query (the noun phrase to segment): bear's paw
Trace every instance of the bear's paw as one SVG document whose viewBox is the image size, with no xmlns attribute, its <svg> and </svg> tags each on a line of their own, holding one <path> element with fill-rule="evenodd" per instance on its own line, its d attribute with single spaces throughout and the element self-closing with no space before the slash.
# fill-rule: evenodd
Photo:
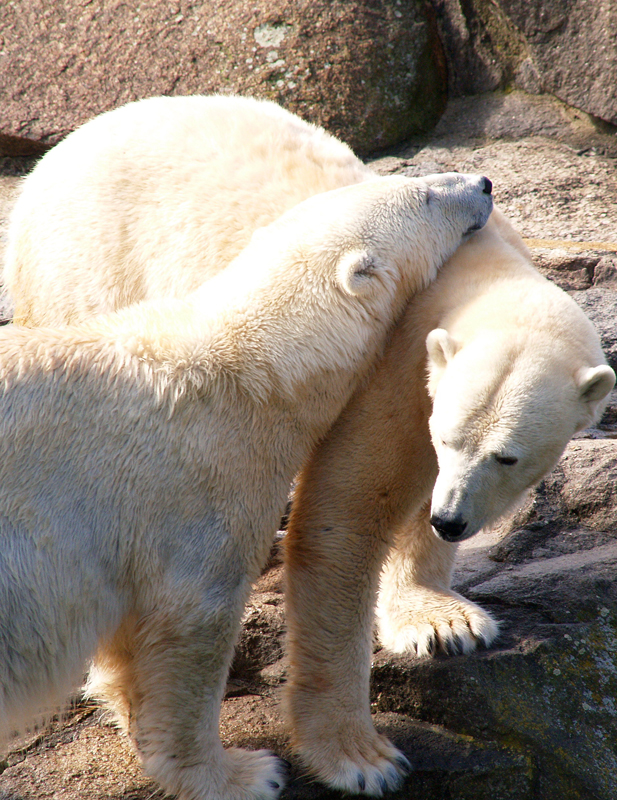
<svg viewBox="0 0 617 800">
<path fill-rule="evenodd" d="M 479 606 L 456 593 L 448 590 L 435 590 L 428 587 L 416 586 L 394 600 L 391 596 L 386 604 L 380 603 L 377 610 L 378 634 L 381 645 L 392 653 L 412 655 L 419 657 L 434 655 L 438 652 L 454 655 L 470 653 L 480 645 L 488 647 L 497 636 L 499 626 L 496 620 Z"/>
<path fill-rule="evenodd" d="M 372 797 L 380 797 L 401 787 L 406 777 L 413 770 L 409 760 L 386 737 L 381 735 L 372 727 L 350 723 L 336 728 L 324 721 L 321 731 L 310 737 L 296 737 L 296 751 L 304 764 L 312 774 L 329 787 L 347 793 Z"/>
<path fill-rule="evenodd" d="M 208 763 L 186 765 L 174 763 L 180 759 L 156 758 L 144 759 L 144 768 L 147 773 L 158 780 L 165 789 L 175 795 L 178 800 L 277 800 L 285 784 L 285 763 L 269 750 L 250 751 L 238 748 L 232 748 L 218 752 L 217 757 L 208 759 Z"/>
</svg>

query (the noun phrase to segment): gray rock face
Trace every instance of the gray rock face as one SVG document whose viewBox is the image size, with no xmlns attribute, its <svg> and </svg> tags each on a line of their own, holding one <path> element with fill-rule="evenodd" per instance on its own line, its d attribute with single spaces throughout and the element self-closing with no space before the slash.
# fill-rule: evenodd
<svg viewBox="0 0 617 800">
<path fill-rule="evenodd" d="M 534 67 L 539 79 L 538 89 L 552 93 L 570 105 L 584 110 L 613 124 L 617 124 L 617 6 L 614 0 L 545 0 L 531 4 L 523 0 L 500 0 L 501 7 L 524 38 L 529 54 L 528 62 Z M 525 76 L 520 71 L 525 59 L 516 71 L 515 80 L 518 86 L 529 89 Z"/>
<path fill-rule="evenodd" d="M 571 294 L 593 323 L 601 337 L 603 348 L 609 363 L 613 368 L 617 370 L 617 292 L 610 287 L 604 289 L 601 282 L 585 292 L 575 292 Z M 612 260 L 603 259 L 602 271 L 608 263 L 612 266 Z"/>
<path fill-rule="evenodd" d="M 39 152 L 42 144 L 53 144 L 87 119 L 126 102 L 157 94 L 242 93 L 275 100 L 310 121 L 319 123 L 362 153 L 386 147 L 434 125 L 445 106 L 446 76 L 444 59 L 432 10 L 419 0 L 402 3 L 390 0 L 315 0 L 309 4 L 283 0 L 246 3 L 223 0 L 174 0 L 168 3 L 131 4 L 75 0 L 60 3 L 28 0 L 0 4 L 0 93 L 4 99 L 0 129 L 0 154 L 19 155 Z"/>
<path fill-rule="evenodd" d="M 473 562 L 466 580 L 458 580 L 458 589 L 493 610 L 503 622 L 504 633 L 496 649 L 467 658 L 427 662 L 375 658 L 374 685 L 377 708 L 421 719 L 466 737 L 469 749 L 509 748 L 521 758 L 515 770 L 520 786 L 503 785 L 491 796 L 485 789 L 490 780 L 477 781 L 484 787 L 477 796 L 537 800 L 600 798 L 608 800 L 614 797 L 616 713 L 613 701 L 617 687 L 616 633 L 614 572 L 617 561 L 617 548 L 614 543 L 590 548 L 583 553 L 555 555 L 493 570 L 477 542 Z M 473 797 L 474 776 L 468 774 L 451 797 Z M 488 769 L 494 781 L 499 773 Z"/>
<path fill-rule="evenodd" d="M 450 88 L 453 96 L 491 90 L 512 84 L 531 93 L 549 92 L 573 106 L 615 125 L 617 120 L 617 4 L 612 0 L 541 0 L 531 3 L 526 0 L 497 0 L 493 3 L 482 0 L 430 0 L 437 12 L 450 67 Z"/>
</svg>

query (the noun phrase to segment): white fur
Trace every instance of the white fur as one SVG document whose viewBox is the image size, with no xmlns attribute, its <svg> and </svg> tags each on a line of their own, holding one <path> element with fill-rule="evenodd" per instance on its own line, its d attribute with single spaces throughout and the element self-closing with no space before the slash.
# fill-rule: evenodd
<svg viewBox="0 0 617 800">
<path fill-rule="evenodd" d="M 154 97 L 127 105 L 96 118 L 82 126 L 44 156 L 25 182 L 11 219 L 4 279 L 16 302 L 15 320 L 23 324 L 52 325 L 77 321 L 98 312 L 115 310 L 139 299 L 185 296 L 219 271 L 245 247 L 255 229 L 268 224 L 309 196 L 376 177 L 342 142 L 270 102 L 231 96 Z"/>
<path fill-rule="evenodd" d="M 425 181 L 402 178 L 379 178 L 308 199 L 259 233 L 227 269 L 184 299 L 144 302 L 76 326 L 57 329 L 9 327 L 0 333 L 0 604 L 4 617 L 0 640 L 1 731 L 6 734 L 29 711 L 56 700 L 76 683 L 89 658 L 97 657 L 89 691 L 108 700 L 134 740 L 147 771 L 183 800 L 275 798 L 283 782 L 277 760 L 272 754 L 224 751 L 218 738 L 218 713 L 242 609 L 251 584 L 264 563 L 294 474 L 328 429 L 382 347 L 392 323 L 413 293 L 424 287 L 470 227 L 489 215 L 490 201 L 476 177 L 452 176 Z"/>
</svg>

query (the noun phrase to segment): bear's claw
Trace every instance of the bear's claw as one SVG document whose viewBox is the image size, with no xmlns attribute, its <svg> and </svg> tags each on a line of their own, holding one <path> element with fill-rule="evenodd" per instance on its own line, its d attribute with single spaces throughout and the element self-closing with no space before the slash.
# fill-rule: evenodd
<svg viewBox="0 0 617 800">
<path fill-rule="evenodd" d="M 395 762 L 400 771 L 406 776 L 410 774 L 413 770 L 412 764 L 410 762 L 401 752 L 395 759 Z"/>
</svg>

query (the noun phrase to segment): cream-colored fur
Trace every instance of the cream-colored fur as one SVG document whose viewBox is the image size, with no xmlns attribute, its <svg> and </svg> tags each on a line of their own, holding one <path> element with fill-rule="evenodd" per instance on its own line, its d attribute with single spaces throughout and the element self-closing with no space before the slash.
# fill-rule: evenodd
<svg viewBox="0 0 617 800">
<path fill-rule="evenodd" d="M 60 324 L 88 319 L 92 314 L 113 310 L 143 299 L 184 295 L 224 267 L 248 241 L 254 229 L 275 219 L 302 199 L 329 189 L 376 178 L 343 143 L 271 103 L 244 97 L 159 97 L 127 105 L 87 123 L 47 154 L 26 181 L 11 221 L 5 279 L 16 302 L 16 321 L 27 325 Z M 421 618 L 422 595 L 416 590 L 413 601 L 404 593 L 408 618 L 415 607 Z M 479 638 L 490 642 L 497 628 L 485 624 Z M 473 647 L 480 629 L 471 625 L 465 647 Z M 399 592 L 405 570 L 393 584 Z"/>
<path fill-rule="evenodd" d="M 545 304 L 561 308 L 565 324 L 557 326 L 546 369 L 549 382 L 552 372 L 551 352 L 559 352 L 571 321 L 574 347 L 592 343 L 587 370 L 598 362 L 597 340 L 572 303 L 532 273 L 528 251 L 503 216 L 494 213 L 488 233 L 476 237 L 452 259 L 439 285 L 446 293 L 430 292 L 409 309 L 374 379 L 351 403 L 300 479 L 287 545 L 288 603 L 292 673 L 288 702 L 296 745 L 315 774 L 337 787 L 376 795 L 397 784 L 404 763 L 373 729 L 366 700 L 371 640 L 372 598 L 382 560 L 389 554 L 382 573 L 377 622 L 382 643 L 396 652 L 466 651 L 494 639 L 498 626 L 486 612 L 449 589 L 457 545 L 438 538 L 430 526 L 429 500 L 438 471 L 428 425 L 433 405 L 425 386 L 425 338 L 431 329 L 443 324 L 447 330 L 433 337 L 434 353 L 453 350 L 449 320 L 459 307 L 473 329 L 468 293 L 476 293 L 494 312 L 490 325 L 507 328 L 511 306 L 509 281 L 537 292 L 536 315 L 541 320 Z M 27 181 L 12 223 L 7 274 L 18 303 L 18 319 L 31 324 L 71 320 L 149 296 L 181 295 L 191 286 L 222 268 L 257 226 L 271 220 L 298 201 L 317 192 L 375 177 L 343 144 L 268 103 L 238 98 L 165 98 L 133 104 L 89 123 L 48 154 Z M 100 684 L 121 665 L 108 650 L 90 676 Z M 446 420 L 457 410 L 460 384 L 453 396 L 444 384 L 437 392 Z M 489 373 L 496 375 L 500 351 L 490 338 L 485 350 Z M 524 372 L 521 413 L 540 373 Z M 558 430 L 547 465 L 570 434 L 567 426 Z M 521 488 L 514 480 L 500 501 L 503 510 Z M 493 268 L 506 291 L 492 293 Z M 533 430 L 529 439 L 540 453 L 545 443 Z M 552 402 L 541 403 L 535 413 L 551 415 Z M 535 352 L 533 336 L 519 343 Z M 461 381 L 471 387 L 470 402 L 474 404 L 474 381 Z M 581 406 L 574 391 L 570 411 Z M 118 633 L 118 653 L 124 647 Z"/>
<path fill-rule="evenodd" d="M 392 651 L 425 654 L 437 649 L 469 652 L 478 640 L 490 643 L 498 626 L 487 613 L 449 589 L 457 544 L 438 539 L 430 524 L 430 500 L 445 449 L 439 435 L 448 430 L 448 446 L 459 446 L 454 434 L 482 451 L 498 480 L 490 479 L 487 498 L 482 481 L 473 482 L 478 466 L 472 461 L 471 474 L 449 473 L 458 488 L 469 478 L 476 502 L 473 528 L 504 512 L 519 495 L 553 465 L 573 433 L 598 415 L 616 376 L 605 363 L 596 332 L 570 297 L 535 272 L 522 246 L 512 248 L 500 230 L 513 242 L 516 235 L 496 211 L 486 227 L 458 249 L 432 286 L 411 302 L 369 384 L 358 390 L 300 476 L 287 531 L 287 616 L 291 665 L 287 686 L 287 705 L 297 748 L 314 771 L 322 775 L 338 763 L 340 771 L 329 780 L 352 791 L 359 787 L 353 770 L 360 762 L 372 765 L 371 779 L 377 787 L 387 757 L 383 741 L 372 728 L 367 701 L 372 647 L 372 610 L 384 561 L 377 610 L 380 639 Z M 444 342 L 456 342 L 456 354 L 429 364 L 429 392 L 426 385 L 426 340 L 435 329 L 444 332 Z M 504 454 L 516 453 L 519 465 L 500 465 L 493 457 L 507 443 Z M 448 376 L 458 358 L 465 366 L 451 383 Z M 520 449 L 508 449 L 513 440 Z"/>
<path fill-rule="evenodd" d="M 485 223 L 492 203 L 483 178 L 453 175 L 421 180 L 383 177 L 306 200 L 257 234 L 229 267 L 184 299 L 144 302 L 81 324 L 57 329 L 11 326 L 0 333 L 0 603 L 0 731 L 5 734 L 29 712 L 56 700 L 77 683 L 87 661 L 97 656 L 89 690 L 110 703 L 134 740 L 147 772 L 182 800 L 246 800 L 278 797 L 283 782 L 278 759 L 268 752 L 223 751 L 218 735 L 218 712 L 242 610 L 249 588 L 265 561 L 293 476 L 331 425 L 378 354 L 408 298 L 434 278 L 439 264 L 456 249 L 467 229 Z M 388 786 L 400 783 L 402 756 L 390 745 L 383 745 Z M 339 785 L 336 751 L 327 756 L 333 785 Z M 376 792 L 371 772 L 365 779 L 367 791 Z"/>
</svg>

